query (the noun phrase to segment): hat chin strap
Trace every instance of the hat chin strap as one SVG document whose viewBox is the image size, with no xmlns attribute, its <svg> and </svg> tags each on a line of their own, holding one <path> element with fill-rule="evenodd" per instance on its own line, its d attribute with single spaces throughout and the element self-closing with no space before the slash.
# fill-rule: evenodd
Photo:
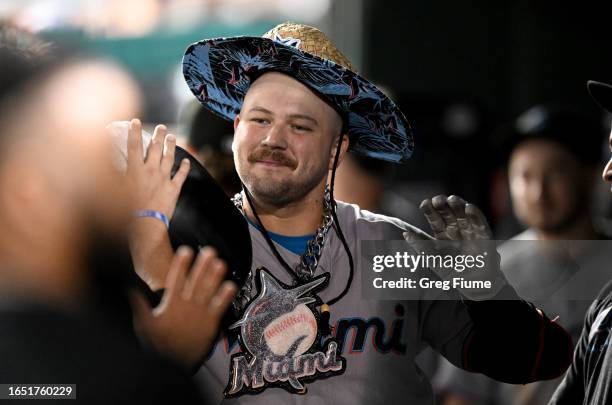
<svg viewBox="0 0 612 405">
<path fill-rule="evenodd" d="M 336 201 L 334 198 L 334 191 L 335 177 L 342 145 L 342 137 L 345 135 L 340 135 L 337 145 L 333 163 L 332 174 L 330 185 L 330 198 L 332 206 L 331 214 L 333 218 L 334 228 L 347 254 L 349 262 L 349 277 L 346 285 L 343 291 L 336 297 L 328 301 L 327 305 L 333 305 L 342 299 L 349 291 L 354 275 L 354 263 L 353 258 L 343 233 L 336 213 L 337 207 Z"/>
<path fill-rule="evenodd" d="M 335 177 L 342 145 L 342 134 L 338 141 L 335 153 L 332 170 L 332 175 L 330 185 L 330 191 L 331 213 L 333 220 L 334 228 L 347 254 L 349 263 L 349 276 L 344 289 L 339 295 L 328 301 L 321 306 L 321 333 L 326 336 L 331 334 L 331 328 L 329 324 L 330 315 L 329 306 L 339 302 L 348 292 L 352 283 L 354 275 L 354 260 L 341 228 L 336 212 L 337 206 L 333 193 L 334 189 Z M 243 183 L 241 183 L 243 191 L 249 203 L 250 207 L 266 241 L 278 261 L 290 275 L 293 279 L 295 275 L 294 271 L 279 253 L 270 237 L 268 232 L 261 221 L 257 213 L 253 200 L 252 195 Z"/>
</svg>

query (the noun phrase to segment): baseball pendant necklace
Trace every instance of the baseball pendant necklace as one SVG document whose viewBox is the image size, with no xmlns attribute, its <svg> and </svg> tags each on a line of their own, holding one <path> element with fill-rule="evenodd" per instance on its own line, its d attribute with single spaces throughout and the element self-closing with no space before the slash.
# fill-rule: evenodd
<svg viewBox="0 0 612 405">
<path fill-rule="evenodd" d="M 325 189 L 322 222 L 294 270 L 281 256 L 259 217 L 248 190 L 243 184 L 243 191 L 263 236 L 277 260 L 292 278 L 293 286 L 285 285 L 262 266 L 250 275 L 234 301 L 234 309 L 242 314 L 241 319 L 228 328 L 239 329 L 238 338 L 242 350 L 231 356 L 229 380 L 224 393 L 226 398 L 238 396 L 247 393 L 256 394 L 270 387 L 280 387 L 297 394 L 307 394 L 306 384 L 316 380 L 342 374 L 346 368 L 346 360 L 341 354 L 341 347 L 331 332 L 330 321 L 330 306 L 342 299 L 349 292 L 354 273 L 354 261 L 336 215 L 336 205 L 333 195 L 333 187 L 341 143 L 337 144 L 330 187 Z M 336 297 L 324 303 L 317 293 L 328 286 L 331 273 L 325 272 L 315 277 L 315 272 L 321 257 L 328 232 L 332 225 L 346 252 L 349 263 L 349 276 L 343 291 Z M 245 217 L 242 194 L 238 193 L 232 200 Z M 257 290 L 256 294 L 251 293 L 254 286 Z"/>
<path fill-rule="evenodd" d="M 252 208 L 255 217 L 267 242 L 271 248 L 278 261 L 294 280 L 301 283 L 309 281 L 313 278 L 325 245 L 327 234 L 333 223 L 332 207 L 329 187 L 326 186 L 324 194 L 323 212 L 321 225 L 317 229 L 313 238 L 308 241 L 306 250 L 301 256 L 297 265 L 292 269 L 282 257 L 276 248 L 264 227 L 262 226 L 261 221 L 256 211 Z M 331 328 L 329 324 L 330 316 L 330 303 L 323 303 L 320 308 L 320 329 L 323 336 L 328 336 L 331 332 Z M 238 293 L 235 301 L 235 305 L 244 306 L 250 297 L 252 288 L 251 283 L 246 282 L 244 286 Z M 246 217 L 244 210 L 242 197 L 242 193 L 237 193 L 232 199 L 235 205 L 241 212 Z M 245 187 L 245 193 L 250 203 L 251 207 L 253 207 L 250 196 Z"/>
<path fill-rule="evenodd" d="M 230 330 L 239 328 L 238 339 L 242 350 L 231 357 L 229 379 L 224 394 L 226 398 L 238 396 L 248 393 L 255 394 L 270 387 L 281 387 L 292 393 L 303 395 L 307 393 L 307 384 L 321 378 L 342 374 L 346 367 L 346 360 L 341 355 L 340 346 L 334 337 L 325 338 L 331 334 L 329 311 L 330 301 L 324 304 L 317 292 L 327 288 L 331 275 L 328 271 L 315 277 L 315 272 L 318 265 L 328 232 L 336 218 L 332 210 L 330 193 L 326 190 L 324 199 L 323 220 L 295 268 L 291 268 L 279 253 L 257 214 L 248 191 L 245 187 L 244 192 L 263 235 L 277 259 L 293 279 L 293 285 L 285 285 L 264 267 L 257 268 L 254 275 L 250 274 L 244 288 L 240 290 L 234 303 L 236 309 L 242 313 L 240 320 L 229 326 Z M 233 198 L 234 205 L 245 215 L 241 193 Z M 255 296 L 250 292 L 256 283 L 257 291 Z"/>
<path fill-rule="evenodd" d="M 336 213 L 336 202 L 333 194 L 336 171 L 338 164 L 342 142 L 338 141 L 336 147 L 331 178 L 331 187 L 326 185 L 324 195 L 324 208 L 322 225 L 318 228 L 314 238 L 309 243 L 306 251 L 302 256 L 296 270 L 293 270 L 281 256 L 262 223 L 257 213 L 248 189 L 243 184 L 243 191 L 267 243 L 277 259 L 292 278 L 302 280 L 313 277 L 324 245 L 327 232 L 334 222 L 336 232 L 347 254 L 349 265 L 349 277 L 344 289 L 338 296 L 322 304 L 320 308 L 320 329 L 323 336 L 329 336 L 332 332 L 330 324 L 330 306 L 341 300 L 348 292 L 352 283 L 354 272 L 354 263 L 353 258 L 339 223 Z M 236 305 L 244 304 L 244 301 L 248 301 L 252 287 L 248 281 L 243 288 L 238 292 L 234 307 L 237 311 Z M 232 200 L 241 213 L 246 217 L 241 193 L 237 193 Z"/>
</svg>

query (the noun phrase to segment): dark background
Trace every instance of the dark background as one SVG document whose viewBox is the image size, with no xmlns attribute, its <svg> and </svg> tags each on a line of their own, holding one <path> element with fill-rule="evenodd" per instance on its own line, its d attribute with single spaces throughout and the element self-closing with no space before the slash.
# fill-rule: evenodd
<svg viewBox="0 0 612 405">
<path fill-rule="evenodd" d="M 484 207 L 495 225 L 510 215 L 503 172 L 499 170 L 504 163 L 499 151 L 499 127 L 513 119 L 534 104 L 543 103 L 564 105 L 588 115 L 598 122 L 604 122 L 603 113 L 591 100 L 586 90 L 586 81 L 590 79 L 612 82 L 612 4 L 592 1 L 568 2 L 545 0 L 486 1 L 482 0 L 450 1 L 434 1 L 365 0 L 364 5 L 364 37 L 363 60 L 365 75 L 389 88 L 413 125 L 416 139 L 416 149 L 412 160 L 397 170 L 397 181 L 412 184 L 412 197 L 434 191 L 460 194 Z M 452 123 L 459 119 L 453 112 L 458 107 L 469 116 L 472 130 L 458 131 Z M 519 229 L 515 226 L 501 233 L 511 233 Z"/>
<path fill-rule="evenodd" d="M 471 99 L 484 104 L 495 119 L 508 119 L 535 103 L 553 100 L 574 105 L 589 113 L 595 113 L 585 90 L 585 81 L 592 78 L 612 81 L 612 49 L 611 3 L 589 1 L 565 2 L 548 0 L 444 1 L 437 0 L 413 2 L 394 0 L 377 1 L 369 0 L 364 3 L 365 10 L 364 61 L 366 73 L 374 80 L 383 82 L 403 96 L 448 99 Z"/>
</svg>

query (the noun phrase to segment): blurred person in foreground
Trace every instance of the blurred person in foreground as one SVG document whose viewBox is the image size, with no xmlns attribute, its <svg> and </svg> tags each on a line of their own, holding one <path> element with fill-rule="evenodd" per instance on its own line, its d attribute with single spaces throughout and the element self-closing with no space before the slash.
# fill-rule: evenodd
<svg viewBox="0 0 612 405">
<path fill-rule="evenodd" d="M 204 353 L 216 334 L 217 322 L 233 295 L 232 287 L 221 283 L 223 273 L 220 268 L 210 271 L 211 263 L 219 267 L 211 250 L 202 254 L 186 277 L 192 253 L 182 250 L 177 253 L 169 269 L 166 291 L 159 306 L 153 309 L 137 290 L 138 284 L 130 264 L 125 231 L 132 207 L 130 186 L 112 166 L 112 144 L 104 128 L 112 118 L 135 114 L 140 102 L 132 81 L 117 68 L 102 62 L 28 56 L 14 48 L 5 47 L 0 50 L 0 214 L 0 359 L 0 381 L 5 384 L 76 384 L 76 400 L 85 404 L 132 403 L 203 403 L 183 370 L 191 365 L 194 341 Z M 194 283 L 194 274 L 210 276 L 206 283 Z M 132 311 L 138 332 L 136 336 L 132 323 Z M 134 308 L 131 312 L 128 297 L 130 292 Z M 170 338 L 169 332 L 179 335 L 180 339 Z"/>
<path fill-rule="evenodd" d="M 192 153 L 230 197 L 240 191 L 240 180 L 235 170 L 232 150 L 233 128 L 231 123 L 206 109 L 196 100 L 191 100 L 183 109 L 179 117 L 179 131 L 187 136 L 188 150 Z"/>
<path fill-rule="evenodd" d="M 551 405 L 606 404 L 612 402 L 612 346 L 610 342 L 612 335 L 612 280 L 603 289 L 588 310 L 584 320 L 584 326 L 579 340 L 576 345 L 572 364 L 568 370 L 550 402 Z M 608 113 L 612 113 L 612 86 L 599 82 L 589 81 L 587 85 L 589 92 L 596 102 Z M 612 185 L 612 159 L 610 159 L 604 169 L 602 175 L 603 180 Z M 612 152 L 612 132 L 609 138 L 609 147 Z"/>
<path fill-rule="evenodd" d="M 532 302 L 553 316 L 558 316 L 558 321 L 572 336 L 573 340 L 578 341 L 585 313 L 601 287 L 611 276 L 606 264 L 612 261 L 612 250 L 604 248 L 606 236 L 596 228 L 591 208 L 597 169 L 601 156 L 602 130 L 586 118 L 567 109 L 539 105 L 531 108 L 519 116 L 506 137 L 504 151 L 506 156 L 508 177 L 513 208 L 516 216 L 528 229 L 500 246 L 501 268 L 520 296 Z M 560 379 L 521 386 L 502 384 L 488 378 L 465 372 L 445 362 L 436 378 L 436 385 L 443 398 L 442 404 L 539 404 L 548 402 Z"/>
<path fill-rule="evenodd" d="M 460 366 L 515 383 L 555 377 L 562 373 L 571 358 L 571 342 L 565 331 L 530 304 L 519 299 L 497 270 L 493 275 L 496 288 L 479 295 L 467 289 L 440 292 L 433 301 L 424 289 L 412 300 L 367 300 L 362 297 L 361 265 L 368 265 L 360 250 L 362 240 L 408 240 L 407 249 L 423 239 L 480 240 L 490 238 L 490 230 L 480 210 L 457 197 L 438 196 L 424 202 L 423 209 L 434 233 L 433 237 L 396 218 L 371 213 L 334 199 L 334 173 L 349 149 L 366 156 L 401 163 L 410 157 L 413 148 L 412 135 L 405 117 L 390 99 L 360 74 L 318 28 L 284 22 L 262 36 L 203 40 L 188 47 L 183 60 L 184 74 L 192 92 L 208 108 L 234 121 L 233 152 L 244 190 L 233 198 L 237 210 L 248 220 L 253 248 L 252 273 L 232 304 L 240 313 L 240 320 L 225 330 L 198 374 L 214 402 L 241 403 L 349 404 L 390 403 L 432 404 L 433 394 L 428 380 L 413 360 L 427 344 Z M 172 251 L 165 228 L 151 222 L 140 234 L 142 268 L 149 274 L 148 282 L 152 289 L 163 288 L 166 263 Z M 149 208 L 168 217 L 174 208 L 173 197 L 158 193 Z M 129 135 L 135 148 L 139 145 L 140 124 L 134 121 Z M 155 188 L 155 177 L 140 177 L 140 188 Z M 509 346 L 500 352 L 499 344 Z"/>
</svg>

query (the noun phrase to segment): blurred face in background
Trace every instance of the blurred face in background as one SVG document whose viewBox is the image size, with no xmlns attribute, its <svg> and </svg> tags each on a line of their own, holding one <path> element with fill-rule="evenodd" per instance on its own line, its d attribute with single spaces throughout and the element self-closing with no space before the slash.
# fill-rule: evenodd
<svg viewBox="0 0 612 405">
<path fill-rule="evenodd" d="M 84 274 L 79 265 L 84 264 L 94 241 L 102 234 L 121 234 L 129 212 L 129 194 L 111 163 L 112 145 L 104 127 L 113 119 L 135 116 L 138 109 L 138 95 L 135 87 L 129 78 L 115 67 L 94 62 L 64 66 L 31 88 L 10 123 L 9 146 L 4 150 L 0 174 L 0 221 L 3 231 L 1 253 L 5 262 L 15 260 L 14 267 L 36 267 L 36 277 L 31 287 L 61 294 L 67 286 L 81 286 Z M 14 278 L 31 276 L 25 271 L 10 275 Z"/>
<path fill-rule="evenodd" d="M 591 172 L 568 151 L 562 146 L 551 141 L 539 139 L 525 140 L 515 148 L 510 157 L 508 171 L 511 197 L 515 214 L 519 220 L 529 227 L 546 232 L 562 231 L 580 216 L 588 212 L 592 181 Z"/>
<path fill-rule="evenodd" d="M 362 209 L 375 212 L 380 211 L 382 207 L 385 190 L 385 178 L 391 174 L 388 166 L 381 162 L 377 162 L 374 167 L 368 167 L 359 161 L 359 157 L 348 153 L 345 158 L 342 166 L 338 169 L 336 173 L 334 195 L 337 200 L 357 204 Z"/>
<path fill-rule="evenodd" d="M 228 196 L 232 197 L 238 192 L 240 192 L 240 181 L 235 170 L 233 156 L 222 151 L 216 150 L 211 146 L 206 146 L 197 152 L 195 155 L 200 162 L 215 180 L 223 189 Z"/>
<path fill-rule="evenodd" d="M 237 171 L 242 181 L 255 197 L 275 206 L 282 206 L 301 199 L 318 186 L 323 189 L 328 171 L 333 163 L 335 140 L 341 132 L 342 122 L 337 112 L 305 86 L 296 80 L 284 74 L 272 72 L 263 75 L 252 84 L 245 98 L 240 114 L 235 121 L 235 132 L 233 145 L 234 157 Z"/>
</svg>

